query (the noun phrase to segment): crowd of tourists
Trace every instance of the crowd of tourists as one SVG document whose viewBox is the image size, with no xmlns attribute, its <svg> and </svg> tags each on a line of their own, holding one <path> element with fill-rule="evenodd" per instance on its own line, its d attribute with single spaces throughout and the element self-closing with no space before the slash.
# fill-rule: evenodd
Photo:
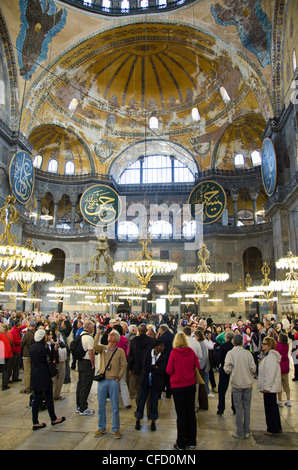
<svg viewBox="0 0 298 470">
<path fill-rule="evenodd" d="M 236 417 L 236 430 L 232 436 L 242 439 L 250 437 L 250 409 L 254 379 L 258 381 L 258 388 L 264 397 L 264 406 L 267 428 L 264 432 L 268 435 L 277 435 L 282 432 L 279 411 L 280 406 L 291 406 L 289 379 L 290 361 L 293 360 L 294 381 L 298 381 L 298 317 L 291 318 L 284 314 L 279 321 L 267 314 L 261 321 L 256 314 L 246 319 L 233 317 L 233 321 L 224 325 L 215 324 L 211 318 L 192 314 L 131 314 L 124 312 L 111 317 L 107 314 L 73 314 L 53 312 L 46 316 L 39 312 L 0 311 L 0 371 L 2 375 L 2 391 L 9 390 L 11 383 L 21 382 L 20 393 L 29 395 L 31 399 L 33 430 L 44 428 L 47 423 L 40 423 L 38 417 L 43 402 L 48 411 L 52 425 L 63 423 L 66 418 L 56 416 L 54 402 L 65 399 L 62 393 L 62 385 L 72 381 L 72 371 L 77 370 L 76 399 L 76 412 L 81 416 L 91 416 L 95 412 L 88 407 L 88 399 L 94 379 L 97 383 L 98 413 L 98 428 L 94 435 L 99 438 L 106 433 L 106 404 L 109 399 L 112 410 L 112 433 L 116 439 L 120 439 L 120 398 L 126 408 L 130 409 L 135 400 L 135 430 L 141 430 L 145 407 L 147 403 L 147 417 L 151 422 L 151 431 L 156 431 L 159 414 L 159 401 L 163 393 L 169 399 L 173 397 L 177 419 L 177 439 L 174 445 L 175 449 L 195 448 L 197 428 L 195 413 L 200 409 L 208 410 L 210 399 L 218 399 L 217 414 L 222 415 L 226 410 L 226 391 L 231 385 L 231 407 Z"/>
</svg>

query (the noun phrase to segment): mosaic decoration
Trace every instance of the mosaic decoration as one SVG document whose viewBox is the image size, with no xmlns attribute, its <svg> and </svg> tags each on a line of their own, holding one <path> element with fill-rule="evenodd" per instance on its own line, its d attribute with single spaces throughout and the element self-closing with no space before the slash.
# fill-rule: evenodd
<svg viewBox="0 0 298 470">
<path fill-rule="evenodd" d="M 53 37 L 59 33 L 66 24 L 66 9 L 57 10 L 55 3 L 51 0 L 20 0 L 19 4 L 21 15 L 21 27 L 19 35 L 16 42 L 18 54 L 18 58 L 20 70 L 20 75 L 26 80 L 30 80 L 32 76 L 39 64 L 46 59 L 49 45 Z"/>
<path fill-rule="evenodd" d="M 32 161 L 30 155 L 24 151 L 20 151 L 15 154 L 12 158 L 9 169 L 9 175 L 10 185 L 13 193 L 16 198 L 20 203 L 24 204 L 28 202 L 31 197 L 34 185 L 34 169 Z"/>
<path fill-rule="evenodd" d="M 261 7 L 261 0 L 224 0 L 225 7 L 217 3 L 217 4 L 211 6 L 211 12 L 215 20 L 219 25 L 224 26 L 234 25 L 237 29 L 242 45 L 256 55 L 262 67 L 270 65 L 271 61 L 271 24 L 266 14 Z"/>
<path fill-rule="evenodd" d="M 121 202 L 117 192 L 110 187 L 105 185 L 95 185 L 88 188 L 83 194 L 80 201 L 80 209 L 84 219 L 93 225 L 100 226 L 111 225 L 117 220 L 120 215 L 121 209 Z"/>
<path fill-rule="evenodd" d="M 193 218 L 198 220 L 199 211 L 203 211 L 202 219 L 204 224 L 209 224 L 213 223 L 220 218 L 224 211 L 226 206 L 226 195 L 224 190 L 221 185 L 214 181 L 204 181 L 195 186 L 191 193 L 189 197 L 188 203 L 190 207 L 190 211 Z"/>
<path fill-rule="evenodd" d="M 266 138 L 263 143 L 262 156 L 262 162 L 261 167 L 263 184 L 265 191 L 268 196 L 272 195 L 275 189 L 276 185 L 277 173 L 277 169 L 276 156 L 274 146 L 272 142 L 269 138 Z"/>
</svg>

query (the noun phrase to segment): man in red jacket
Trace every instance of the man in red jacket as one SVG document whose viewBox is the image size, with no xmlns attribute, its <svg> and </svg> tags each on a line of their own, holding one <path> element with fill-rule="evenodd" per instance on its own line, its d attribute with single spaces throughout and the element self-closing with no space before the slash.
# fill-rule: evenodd
<svg viewBox="0 0 298 470">
<path fill-rule="evenodd" d="M 16 318 L 15 323 L 10 332 L 13 338 L 13 344 L 12 349 L 13 357 L 9 369 L 9 379 L 11 376 L 11 380 L 9 380 L 9 383 L 14 382 L 20 382 L 19 373 L 21 362 L 21 321 Z"/>
<path fill-rule="evenodd" d="M 7 390 L 11 387 L 8 386 L 9 370 L 10 361 L 12 360 L 13 356 L 12 349 L 13 341 L 12 337 L 8 332 L 8 328 L 6 324 L 0 323 L 0 370 L 2 373 L 2 390 Z"/>
</svg>

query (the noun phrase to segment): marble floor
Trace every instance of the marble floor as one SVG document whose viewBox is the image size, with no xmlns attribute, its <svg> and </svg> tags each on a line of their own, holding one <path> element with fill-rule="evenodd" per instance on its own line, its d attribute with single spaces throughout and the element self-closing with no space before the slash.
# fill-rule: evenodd
<svg viewBox="0 0 298 470">
<path fill-rule="evenodd" d="M 160 403 L 159 418 L 156 432 L 150 431 L 150 423 L 144 418 L 140 432 L 135 430 L 134 401 L 130 410 L 121 405 L 120 413 L 121 429 L 121 439 L 115 439 L 111 431 L 111 412 L 110 403 L 107 404 L 107 433 L 99 438 L 94 436 L 97 426 L 97 405 L 96 382 L 94 382 L 89 399 L 89 407 L 96 412 L 91 416 L 81 416 L 76 413 L 75 393 L 77 378 L 77 371 L 71 371 L 71 383 L 63 386 L 63 395 L 65 399 L 61 401 L 55 401 L 55 409 L 58 417 L 65 416 L 66 420 L 63 424 L 56 426 L 51 426 L 47 411 L 40 412 L 40 422 L 44 422 L 48 425 L 43 429 L 36 431 L 32 431 L 31 410 L 29 403 L 29 395 L 20 394 L 22 382 L 10 384 L 10 390 L 0 391 L 0 450 L 85 450 L 98 450 L 110 452 L 114 455 L 127 451 L 134 452 L 139 450 L 150 451 L 176 452 L 173 448 L 176 438 L 176 417 L 173 400 L 163 396 Z M 200 410 L 196 413 L 198 430 L 197 445 L 196 450 L 214 451 L 219 450 L 236 450 L 240 451 L 257 450 L 298 450 L 298 382 L 290 382 L 292 407 L 283 406 L 280 410 L 283 432 L 278 436 L 267 436 L 262 432 L 266 429 L 262 395 L 257 389 L 257 379 L 254 383 L 251 413 L 251 437 L 244 440 L 237 439 L 232 437 L 235 427 L 235 418 L 230 407 L 230 389 L 227 393 L 226 404 L 226 412 L 222 415 L 217 415 L 217 393 L 209 401 L 209 409 L 205 411 Z M 218 376 L 216 372 L 216 381 Z"/>
</svg>

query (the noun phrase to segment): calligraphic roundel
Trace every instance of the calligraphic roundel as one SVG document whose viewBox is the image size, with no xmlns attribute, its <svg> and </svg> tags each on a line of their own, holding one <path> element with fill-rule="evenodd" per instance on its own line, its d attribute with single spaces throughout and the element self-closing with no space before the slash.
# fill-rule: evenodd
<svg viewBox="0 0 298 470">
<path fill-rule="evenodd" d="M 268 196 L 271 196 L 275 190 L 277 177 L 277 170 L 276 155 L 273 143 L 269 138 L 265 138 L 263 143 L 262 156 L 262 161 L 261 165 L 262 177 L 263 184 L 265 191 Z"/>
<path fill-rule="evenodd" d="M 207 180 L 209 181 L 204 181 L 195 186 L 190 195 L 188 202 L 191 215 L 199 224 L 210 224 L 215 222 L 224 212 L 226 205 L 226 195 L 224 189 L 216 182 Z"/>
<path fill-rule="evenodd" d="M 116 191 L 109 186 L 97 184 L 88 188 L 83 194 L 80 201 L 80 208 L 83 216 L 91 225 L 99 226 L 112 225 L 118 218 L 121 211 L 121 201 Z"/>
<path fill-rule="evenodd" d="M 33 163 L 31 157 L 27 152 L 23 151 L 19 151 L 12 157 L 9 168 L 9 179 L 11 188 L 14 195 L 18 201 L 23 204 L 27 203 L 31 197 L 34 185 L 34 170 Z"/>
</svg>

